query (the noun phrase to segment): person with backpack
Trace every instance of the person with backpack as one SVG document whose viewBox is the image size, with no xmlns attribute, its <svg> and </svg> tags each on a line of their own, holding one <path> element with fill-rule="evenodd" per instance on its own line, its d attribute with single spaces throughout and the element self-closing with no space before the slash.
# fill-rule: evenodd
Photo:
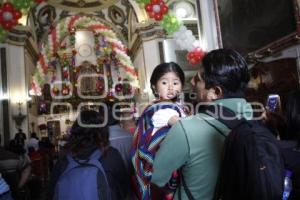
<svg viewBox="0 0 300 200">
<path fill-rule="evenodd" d="M 199 113 L 192 116 L 180 120 L 172 127 L 162 143 L 154 161 L 152 180 L 151 181 L 161 187 L 167 183 L 173 171 L 180 168 L 180 184 L 173 199 L 192 200 L 210 200 L 214 198 L 215 188 L 219 175 L 223 149 L 225 140 L 232 129 L 227 126 L 217 118 L 204 113 Z M 247 119 L 248 120 L 252 119 L 253 111 L 250 104 L 244 98 L 244 92 L 249 80 L 249 74 L 247 64 L 243 57 L 236 51 L 229 49 L 217 49 L 206 54 L 202 62 L 202 66 L 191 81 L 198 98 L 198 107 L 205 105 L 213 105 L 214 108 L 224 107 L 234 113 L 234 117 Z M 249 195 L 249 192 L 243 195 Z"/>
<path fill-rule="evenodd" d="M 1 146 L 0 147 L 0 169 L 1 177 L 3 177 L 10 188 L 10 193 L 13 199 L 18 200 L 23 199 L 27 197 L 27 184 L 30 178 L 31 170 L 31 162 L 28 156 L 24 155 L 25 151 L 22 146 L 14 143 L 15 142 L 10 142 L 10 145 L 8 150 Z M 1 136 L 0 138 L 0 145 L 1 143 Z"/>
<path fill-rule="evenodd" d="M 67 151 L 66 155 L 57 162 L 53 170 L 49 185 L 49 189 L 47 199 L 62 200 L 117 200 L 124 199 L 127 194 L 127 186 L 129 183 L 129 176 L 122 158 L 119 152 L 114 148 L 109 146 L 109 137 L 107 124 L 103 125 L 104 119 L 98 112 L 91 110 L 86 110 L 80 112 L 78 117 L 71 129 L 71 134 L 66 147 Z"/>
</svg>

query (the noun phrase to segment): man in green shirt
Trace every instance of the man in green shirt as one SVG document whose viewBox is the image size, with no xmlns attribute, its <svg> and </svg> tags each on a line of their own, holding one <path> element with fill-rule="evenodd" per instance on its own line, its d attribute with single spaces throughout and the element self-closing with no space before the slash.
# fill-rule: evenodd
<svg viewBox="0 0 300 200">
<path fill-rule="evenodd" d="M 188 117 L 177 122 L 171 129 L 161 144 L 154 160 L 152 182 L 159 186 L 164 186 L 170 178 L 173 171 L 181 168 L 183 177 L 190 192 L 195 200 L 212 200 L 219 172 L 221 156 L 224 141 L 230 130 L 223 124 L 217 120 L 203 113 L 198 114 Z M 247 64 L 242 56 L 234 50 L 226 49 L 218 49 L 210 52 L 205 56 L 202 62 L 203 66 L 197 73 L 193 79 L 192 84 L 197 94 L 199 105 L 207 103 L 212 104 L 218 104 L 228 108 L 235 112 L 237 116 L 251 119 L 253 112 L 250 104 L 243 98 L 245 89 L 249 80 L 249 74 Z M 177 189 L 175 196 L 175 200 L 180 199 L 178 193 L 181 193 L 181 199 L 185 200 L 189 199 L 181 183 Z M 216 128 L 221 131 L 217 132 Z"/>
</svg>

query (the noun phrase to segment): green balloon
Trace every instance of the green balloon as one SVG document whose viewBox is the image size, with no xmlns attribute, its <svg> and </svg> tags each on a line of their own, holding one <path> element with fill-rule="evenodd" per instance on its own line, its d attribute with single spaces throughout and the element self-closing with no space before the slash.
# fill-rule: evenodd
<svg viewBox="0 0 300 200">
<path fill-rule="evenodd" d="M 15 0 L 13 3 L 14 7 L 20 10 L 24 7 L 21 6 L 23 6 L 23 2 L 19 0 Z"/>
<path fill-rule="evenodd" d="M 0 34 L 0 43 L 5 43 L 6 38 L 6 34 L 4 35 Z"/>
<path fill-rule="evenodd" d="M 142 4 L 146 4 L 150 3 L 150 0 L 136 0 L 137 3 Z"/>
<path fill-rule="evenodd" d="M 4 29 L 0 27 L 0 43 L 4 43 L 7 37 L 7 33 Z"/>
<path fill-rule="evenodd" d="M 31 0 L 28 0 L 29 6 L 32 7 L 35 5 L 35 1 Z"/>
<path fill-rule="evenodd" d="M 175 15 L 171 15 L 167 14 L 168 15 L 165 15 L 162 21 L 161 26 L 166 30 L 168 34 L 171 34 L 179 30 L 181 23 L 180 23 Z"/>
<path fill-rule="evenodd" d="M 26 10 L 30 7 L 34 5 L 34 1 L 32 0 L 14 0 L 13 3 L 14 7 L 20 10 L 26 9 Z"/>
<path fill-rule="evenodd" d="M 26 9 L 30 7 L 30 3 L 28 1 L 24 1 L 22 7 L 22 8 Z"/>
</svg>

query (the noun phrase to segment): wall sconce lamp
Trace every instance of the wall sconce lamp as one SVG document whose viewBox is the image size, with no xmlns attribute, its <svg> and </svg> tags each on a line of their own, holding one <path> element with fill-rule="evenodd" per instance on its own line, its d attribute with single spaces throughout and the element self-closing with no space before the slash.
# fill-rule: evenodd
<svg viewBox="0 0 300 200">
<path fill-rule="evenodd" d="M 14 120 L 16 124 L 16 128 L 20 128 L 23 122 L 26 117 L 26 115 L 22 114 L 21 110 L 21 106 L 23 103 L 21 102 L 16 103 L 18 104 L 18 108 L 19 112 L 17 115 L 13 115 L 13 120 Z"/>
</svg>

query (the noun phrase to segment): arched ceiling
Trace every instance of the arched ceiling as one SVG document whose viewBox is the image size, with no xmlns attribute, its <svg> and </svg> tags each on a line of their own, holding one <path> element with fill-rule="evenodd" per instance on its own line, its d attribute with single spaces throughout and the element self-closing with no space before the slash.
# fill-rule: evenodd
<svg viewBox="0 0 300 200">
<path fill-rule="evenodd" d="M 149 19 L 144 7 L 139 4 L 134 0 L 48 0 L 40 4 L 31 10 L 31 16 L 30 25 L 33 29 L 37 42 L 40 43 L 48 35 L 49 31 L 59 23 L 59 21 L 67 17 L 75 15 L 83 16 L 83 15 L 100 17 L 99 18 L 114 30 L 118 36 L 125 44 L 129 44 L 132 37 L 135 33 L 135 29 L 138 23 L 146 23 Z M 175 2 L 186 2 L 183 0 L 164 0 L 171 10 Z M 196 0 L 185 0 L 191 2 Z"/>
<path fill-rule="evenodd" d="M 72 11 L 87 12 L 91 12 L 107 8 L 112 5 L 116 4 L 119 0 L 48 0 L 48 3 L 51 5 L 59 7 L 67 11 Z"/>
<path fill-rule="evenodd" d="M 97 17 L 107 24 L 112 27 L 118 35 L 121 40 L 126 44 L 128 42 L 129 34 L 133 31 L 130 31 L 132 22 L 131 21 L 130 13 L 135 13 L 135 9 L 142 9 L 132 5 L 132 2 L 130 0 L 49 0 L 43 3 L 32 9 L 32 20 L 31 24 L 36 34 L 37 41 L 41 42 L 53 27 L 66 17 L 76 15 L 82 16 L 84 15 Z"/>
</svg>

